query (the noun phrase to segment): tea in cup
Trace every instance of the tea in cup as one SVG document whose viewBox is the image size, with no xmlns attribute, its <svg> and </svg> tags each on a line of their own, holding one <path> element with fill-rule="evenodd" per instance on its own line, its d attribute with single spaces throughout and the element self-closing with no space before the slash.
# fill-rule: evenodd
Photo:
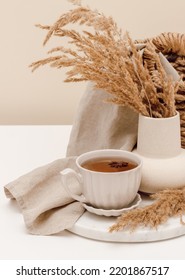
<svg viewBox="0 0 185 280">
<path fill-rule="evenodd" d="M 106 149 L 102 150 L 96 150 L 85 153 L 76 158 L 76 162 L 79 172 L 69 168 L 65 169 L 61 172 L 61 176 L 64 187 L 71 197 L 76 200 L 92 206 L 96 208 L 108 210 L 113 209 L 120 209 L 125 207 L 131 203 L 135 198 L 139 188 L 140 187 L 142 162 L 138 155 L 132 153 L 127 151 L 114 149 Z M 81 193 L 80 195 L 73 193 L 70 183 L 72 177 L 74 177 L 77 181 L 81 189 Z"/>
</svg>

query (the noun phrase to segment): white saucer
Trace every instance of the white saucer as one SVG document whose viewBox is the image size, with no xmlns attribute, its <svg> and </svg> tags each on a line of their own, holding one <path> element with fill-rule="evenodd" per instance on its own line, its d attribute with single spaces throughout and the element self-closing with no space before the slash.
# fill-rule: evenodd
<svg viewBox="0 0 185 280">
<path fill-rule="evenodd" d="M 108 210 L 95 208 L 89 205 L 84 203 L 82 204 L 83 206 L 87 211 L 97 215 L 105 216 L 109 217 L 110 216 L 118 216 L 122 214 L 122 213 L 130 210 L 136 208 L 140 203 L 141 201 L 141 197 L 138 193 L 135 198 L 126 208 L 118 209 L 114 209 Z"/>
</svg>

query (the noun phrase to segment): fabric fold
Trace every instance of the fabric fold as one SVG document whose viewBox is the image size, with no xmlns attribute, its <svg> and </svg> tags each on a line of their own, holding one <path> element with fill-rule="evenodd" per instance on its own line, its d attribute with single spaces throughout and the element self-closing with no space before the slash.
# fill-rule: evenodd
<svg viewBox="0 0 185 280">
<path fill-rule="evenodd" d="M 70 157 L 57 160 L 44 166 L 38 168 L 20 177 L 16 180 L 10 183 L 4 187 L 5 193 L 7 197 L 16 200 L 21 210 L 29 233 L 36 234 L 47 235 L 56 233 L 71 227 L 83 213 L 84 209 L 79 202 L 74 202 L 72 198 L 68 194 L 62 184 L 60 176 L 61 176 L 60 171 L 69 167 L 76 169 L 75 161 L 75 157 Z"/>
</svg>

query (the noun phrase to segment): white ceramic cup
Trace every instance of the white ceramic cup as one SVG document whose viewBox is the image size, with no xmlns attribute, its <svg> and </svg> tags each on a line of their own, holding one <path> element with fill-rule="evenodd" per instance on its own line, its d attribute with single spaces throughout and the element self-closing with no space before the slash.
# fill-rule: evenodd
<svg viewBox="0 0 185 280">
<path fill-rule="evenodd" d="M 96 208 L 107 209 L 120 209 L 126 206 L 133 201 L 138 191 L 140 185 L 141 179 L 141 174 L 142 162 L 140 158 L 136 155 L 131 152 L 121 150 L 107 149 L 102 150 L 97 150 L 85 153 L 76 158 L 76 162 L 79 172 L 78 173 L 72 169 L 68 168 L 61 171 L 61 175 L 62 182 L 66 190 L 72 198 L 76 200 L 90 205 Z M 115 172 L 101 172 L 93 171 L 86 169 L 81 166 L 86 161 L 98 158 L 114 158 L 119 157 L 130 162 L 136 163 L 136 167 L 127 171 Z M 81 194 L 80 195 L 73 193 L 72 187 L 70 183 L 71 178 L 75 178 L 78 182 L 81 189 Z"/>
</svg>

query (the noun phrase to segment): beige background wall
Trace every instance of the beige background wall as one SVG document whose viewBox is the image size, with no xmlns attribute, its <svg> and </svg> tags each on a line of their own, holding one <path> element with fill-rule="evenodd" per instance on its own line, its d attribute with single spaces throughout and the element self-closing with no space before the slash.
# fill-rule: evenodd
<svg viewBox="0 0 185 280">
<path fill-rule="evenodd" d="M 31 62 L 44 57 L 46 53 L 51 47 L 56 46 L 56 42 L 52 41 L 44 48 L 41 46 L 46 32 L 34 27 L 34 23 L 51 24 L 63 13 L 73 6 L 65 0 L 0 0 L 0 32 L 1 36 L 0 51 L 0 124 L 71 124 L 81 95 L 83 94 L 85 87 L 85 83 L 65 84 L 63 80 L 65 76 L 65 71 L 52 69 L 48 67 L 41 68 L 32 74 L 28 66 Z M 154 36 L 165 31 L 171 31 L 184 33 L 185 19 L 185 0 L 95 0 L 82 0 L 82 3 L 88 5 L 92 8 L 96 8 L 107 15 L 111 15 L 124 30 L 128 30 L 133 38 L 136 39 Z"/>
</svg>

